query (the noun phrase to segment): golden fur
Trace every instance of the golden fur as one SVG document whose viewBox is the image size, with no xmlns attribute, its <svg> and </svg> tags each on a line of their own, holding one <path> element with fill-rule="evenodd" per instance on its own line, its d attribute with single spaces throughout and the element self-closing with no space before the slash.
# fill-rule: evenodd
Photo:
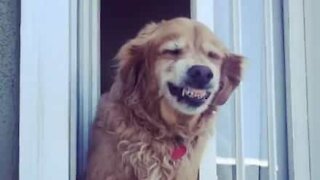
<svg viewBox="0 0 320 180">
<path fill-rule="evenodd" d="M 149 24 L 139 32 L 137 36 L 122 46 L 116 58 L 119 62 L 119 69 L 113 85 L 109 93 L 102 96 L 98 108 L 96 119 L 92 128 L 86 178 L 88 180 L 196 180 L 202 155 L 207 139 L 210 134 L 216 107 L 225 103 L 230 94 L 239 83 L 241 78 L 241 71 L 242 57 L 229 52 L 205 26 L 198 22 L 184 18 L 177 18 L 172 20 Z M 197 63 L 196 54 L 203 59 L 202 64 L 211 65 L 217 74 L 218 85 L 212 97 L 201 113 L 186 114 L 173 107 L 170 98 L 166 98 L 162 90 L 158 71 L 170 71 L 170 66 L 166 69 L 162 67 L 169 63 L 175 63 L 175 57 L 169 54 L 159 52 L 159 48 L 165 43 L 178 38 L 183 38 L 188 48 L 181 55 L 184 59 L 188 59 L 193 63 Z M 187 148 L 187 154 L 180 159 L 174 161 L 171 157 L 172 150 L 181 139 Z M 209 44 L 213 49 L 214 53 L 209 56 L 219 60 L 209 61 L 206 53 L 203 49 L 203 44 Z"/>
</svg>

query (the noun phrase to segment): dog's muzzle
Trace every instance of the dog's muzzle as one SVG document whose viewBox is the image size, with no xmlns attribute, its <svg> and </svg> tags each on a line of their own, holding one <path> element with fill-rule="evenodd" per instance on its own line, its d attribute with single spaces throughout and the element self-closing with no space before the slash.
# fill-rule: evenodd
<svg viewBox="0 0 320 180">
<path fill-rule="evenodd" d="M 209 98 L 211 94 L 210 89 L 212 89 L 211 81 L 213 77 L 213 74 L 210 68 L 206 66 L 200 65 L 194 65 L 187 70 L 187 74 L 186 77 L 183 82 L 179 85 L 169 82 L 168 83 L 168 87 L 171 94 L 172 95 L 176 97 L 178 102 L 188 104 L 189 106 L 196 107 L 200 106 Z"/>
</svg>

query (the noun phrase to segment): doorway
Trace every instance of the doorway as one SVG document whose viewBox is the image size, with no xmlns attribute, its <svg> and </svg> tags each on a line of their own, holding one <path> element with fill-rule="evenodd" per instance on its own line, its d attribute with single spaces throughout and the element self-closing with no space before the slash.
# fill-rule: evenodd
<svg viewBox="0 0 320 180">
<path fill-rule="evenodd" d="M 133 38 L 144 25 L 151 22 L 158 22 L 165 19 L 170 19 L 176 17 L 190 17 L 190 2 L 185 0 L 177 0 L 173 1 L 167 0 L 163 0 L 159 1 L 155 0 L 137 0 L 133 1 L 119 0 L 117 1 L 101 1 L 101 29 L 101 79 L 101 93 L 107 92 L 112 84 L 115 71 L 115 66 L 116 62 L 113 58 L 119 49 L 128 39 Z"/>
<path fill-rule="evenodd" d="M 79 73 L 80 77 L 79 104 L 79 109 L 77 134 L 77 179 L 80 180 L 84 173 L 85 169 L 88 146 L 88 138 L 91 125 L 94 118 L 96 105 L 100 95 L 108 91 L 112 85 L 116 70 L 116 62 L 114 57 L 121 46 L 128 40 L 135 37 L 139 30 L 146 24 L 152 22 L 158 22 L 162 20 L 169 19 L 176 17 L 191 17 L 190 1 L 182 0 L 177 0 L 173 2 L 169 0 L 155 1 L 157 0 L 142 0 L 128 1 L 124 0 L 112 1 L 101 1 L 99 5 L 97 0 L 92 1 L 85 1 L 81 4 L 80 8 L 83 12 L 80 17 L 80 62 Z M 96 51 L 98 46 L 96 45 L 100 43 L 100 51 Z M 100 8 L 100 16 L 96 17 L 97 13 Z M 101 29 L 96 29 L 99 25 Z M 97 88 L 100 93 L 97 94 Z M 100 78 L 100 82 L 96 81 Z M 96 22 L 101 22 L 97 25 Z"/>
</svg>

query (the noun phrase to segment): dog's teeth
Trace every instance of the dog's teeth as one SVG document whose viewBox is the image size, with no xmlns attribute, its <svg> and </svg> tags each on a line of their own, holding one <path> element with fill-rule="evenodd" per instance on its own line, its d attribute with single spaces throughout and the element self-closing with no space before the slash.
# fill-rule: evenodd
<svg viewBox="0 0 320 180">
<path fill-rule="evenodd" d="M 186 89 L 184 87 L 182 90 L 182 97 L 184 97 L 186 93 Z"/>
<path fill-rule="evenodd" d="M 187 96 L 191 95 L 190 94 L 190 89 L 188 88 L 183 88 L 182 93 L 182 97 Z"/>
<path fill-rule="evenodd" d="M 181 96 L 184 97 L 186 96 L 192 98 L 202 99 L 206 96 L 206 92 L 204 90 L 200 90 L 194 89 L 187 87 L 183 88 L 182 91 Z"/>
</svg>

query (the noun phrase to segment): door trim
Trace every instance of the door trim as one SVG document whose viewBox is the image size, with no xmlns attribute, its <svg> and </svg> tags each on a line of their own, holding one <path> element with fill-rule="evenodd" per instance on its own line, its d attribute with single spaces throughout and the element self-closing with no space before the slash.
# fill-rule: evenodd
<svg viewBox="0 0 320 180">
<path fill-rule="evenodd" d="M 100 0 L 93 0 L 89 1 L 85 0 L 79 0 L 79 24 L 78 28 L 79 36 L 79 63 L 78 67 L 79 73 L 78 79 L 79 81 L 78 88 L 79 94 L 78 98 L 79 102 L 78 105 L 79 111 L 78 116 L 78 156 L 77 168 L 78 177 L 82 175 L 85 169 L 89 138 L 90 132 L 90 128 L 95 116 L 96 107 L 99 99 L 101 90 L 100 89 Z"/>
<path fill-rule="evenodd" d="M 286 71 L 287 117 L 288 130 L 289 170 L 289 176 L 290 180 L 302 180 L 300 179 L 310 180 L 309 138 L 307 100 L 307 84 L 306 79 L 307 75 L 306 68 L 305 21 L 304 0 L 284 0 L 283 4 L 284 12 L 284 22 L 285 44 L 285 63 Z"/>
<path fill-rule="evenodd" d="M 60 0 L 52 1 L 31 0 L 27 1 L 21 1 L 21 20 L 20 89 L 20 127 L 19 142 L 20 146 L 19 153 L 19 176 L 21 180 L 68 179 L 75 179 L 75 135 L 77 95 L 77 5 L 77 0 Z"/>
</svg>

